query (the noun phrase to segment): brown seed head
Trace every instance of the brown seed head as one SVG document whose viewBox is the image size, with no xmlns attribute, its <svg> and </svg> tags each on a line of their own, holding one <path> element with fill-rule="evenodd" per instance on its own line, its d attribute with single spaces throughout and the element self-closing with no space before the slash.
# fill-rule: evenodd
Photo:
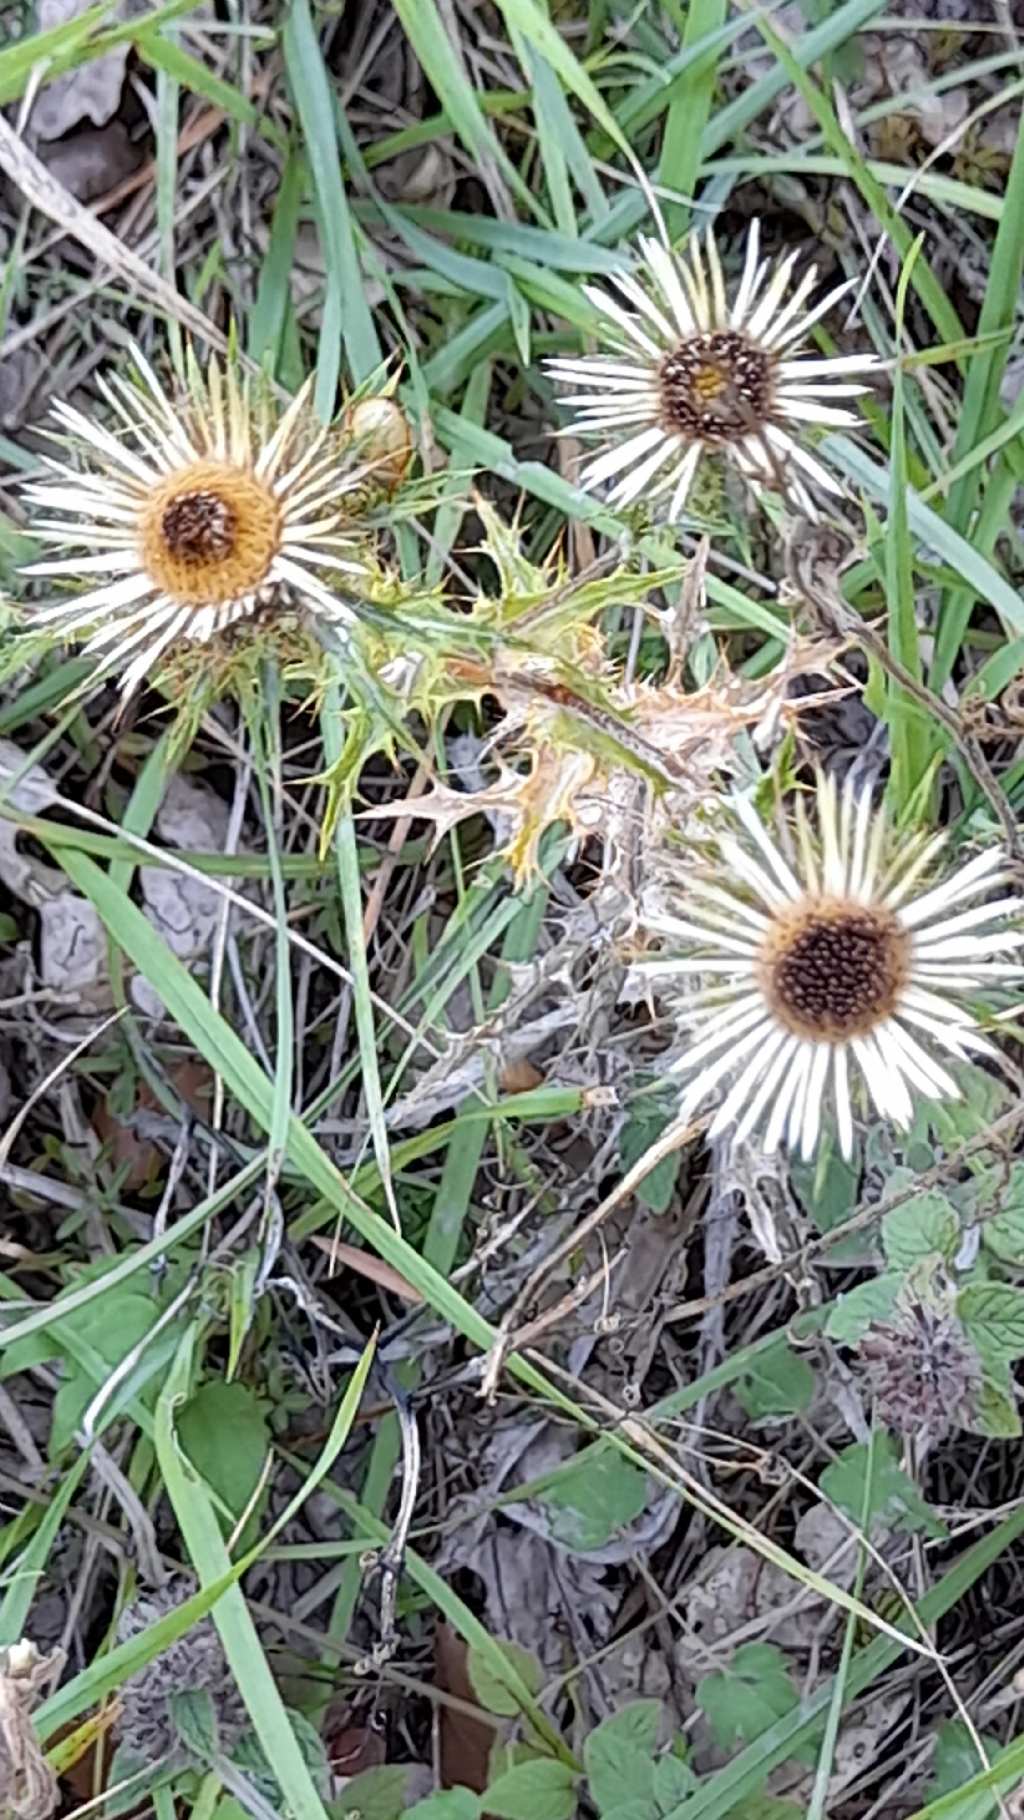
<svg viewBox="0 0 1024 1820">
<path fill-rule="evenodd" d="M 713 446 L 727 445 L 748 435 L 771 418 L 775 395 L 775 359 L 740 333 L 732 330 L 717 330 L 690 336 L 662 361 L 659 373 L 663 427 Z"/>
<path fill-rule="evenodd" d="M 779 913 L 761 951 L 760 974 L 762 988 L 775 1015 L 785 1027 L 803 1039 L 839 1043 L 867 1033 L 893 1014 L 908 976 L 911 940 L 892 913 L 841 899 L 819 898 Z"/>
</svg>

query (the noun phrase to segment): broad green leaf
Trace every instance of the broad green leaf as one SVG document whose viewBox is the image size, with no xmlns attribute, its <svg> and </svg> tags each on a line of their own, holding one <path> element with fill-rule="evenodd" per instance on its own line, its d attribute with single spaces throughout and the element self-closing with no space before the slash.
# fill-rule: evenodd
<svg viewBox="0 0 1024 1820">
<path fill-rule="evenodd" d="M 118 1367 L 141 1343 L 156 1325 L 160 1311 L 149 1297 L 130 1291 L 112 1295 L 68 1317 L 76 1336 L 88 1345 L 109 1368 Z M 57 1457 L 70 1442 L 103 1381 L 86 1371 L 78 1361 L 69 1358 L 66 1375 L 54 1400 L 50 1447 L 51 1457 Z M 108 1417 L 136 1395 L 143 1377 L 153 1375 L 159 1356 L 156 1349 L 161 1343 L 164 1361 L 177 1343 L 176 1334 L 159 1336 L 152 1349 L 144 1350 L 138 1363 L 113 1393 L 104 1413 Z"/>
<path fill-rule="evenodd" d="M 953 1793 L 975 1776 L 980 1767 L 977 1748 L 966 1726 L 959 1720 L 947 1720 L 939 1726 L 936 1736 L 932 1780 L 927 1791 L 931 1799 Z M 949 1820 L 989 1820 L 996 1815 L 996 1803 L 992 1796 L 984 1794 L 966 1798 Z M 994 1757 L 1000 1747 L 1000 1742 L 996 1737 L 983 1735 L 982 1742 L 990 1757 Z"/>
<path fill-rule="evenodd" d="M 1014 1267 L 1024 1269 L 1024 1165 L 1017 1163 L 1011 1167 L 1008 1184 L 1002 1185 L 1001 1175 L 996 1176 L 999 1186 L 995 1196 L 998 1210 L 991 1218 L 982 1218 L 980 1226 L 982 1242 L 1000 1261 Z"/>
<path fill-rule="evenodd" d="M 406 1811 L 405 1799 L 409 1776 L 409 1765 L 381 1765 L 362 1772 L 347 1781 L 344 1788 L 345 1811 L 359 1814 L 359 1820 L 403 1820 Z"/>
<path fill-rule="evenodd" d="M 736 1397 L 754 1420 L 770 1416 L 790 1415 L 807 1410 L 813 1398 L 815 1386 L 815 1374 L 807 1360 L 782 1340 L 763 1353 L 736 1385 Z"/>
<path fill-rule="evenodd" d="M 131 1747 L 120 1744 L 115 1750 L 108 1765 L 106 1779 L 109 1789 L 116 1790 L 123 1781 L 129 1784 L 118 1792 L 108 1794 L 103 1803 L 101 1820 L 120 1820 L 121 1816 L 138 1813 L 145 1797 L 158 1782 L 167 1782 L 168 1773 Z"/>
<path fill-rule="evenodd" d="M 168 1698 L 168 1708 L 173 1727 L 182 1746 L 192 1758 L 206 1766 L 219 1747 L 218 1725 L 212 1693 L 206 1688 L 170 1691 Z"/>
<path fill-rule="evenodd" d="M 995 1438 L 1017 1438 L 1022 1431 L 1015 1386 L 1009 1364 L 991 1359 L 986 1364 L 982 1374 L 982 1382 L 974 1400 L 974 1407 L 968 1426 L 970 1431 Z"/>
<path fill-rule="evenodd" d="M 769 1733 L 758 1738 L 717 1771 L 702 1780 L 685 1814 L 685 1820 L 729 1820 L 740 1802 L 758 1796 L 770 1771 L 793 1758 L 798 1747 L 811 1741 L 819 1733 L 834 1698 L 835 1680 L 830 1677 L 775 1723 Z M 990 1534 L 963 1551 L 916 1607 L 921 1622 L 930 1626 L 950 1610 L 1024 1531 L 1024 1506 L 1002 1520 Z M 901 1659 L 900 1644 L 883 1635 L 854 1655 L 845 1683 L 847 1702 L 864 1692 L 883 1673 Z M 1018 1775 L 1024 1772 L 1024 1742 L 1005 1753 Z M 919 1814 L 911 1820 L 924 1820 Z"/>
<path fill-rule="evenodd" d="M 1007 1284 L 978 1283 L 967 1285 L 957 1296 L 957 1314 L 984 1361 L 1005 1362 L 1024 1355 L 1024 1290 Z"/>
<path fill-rule="evenodd" d="M 482 1809 L 480 1797 L 468 1789 L 459 1787 L 427 1797 L 418 1802 L 403 1815 L 403 1820 L 480 1820 Z"/>
<path fill-rule="evenodd" d="M 608 1454 L 581 1467 L 578 1474 L 569 1474 L 544 1497 L 550 1514 L 553 1538 L 569 1549 L 582 1552 L 601 1547 L 638 1518 L 646 1507 L 649 1481 L 644 1473 L 619 1455 Z"/>
<path fill-rule="evenodd" d="M 655 1767 L 654 1780 L 654 1795 L 661 1813 L 670 1816 L 676 1804 L 688 1798 L 697 1785 L 697 1779 L 691 1767 L 681 1758 L 670 1752 L 659 1759 Z"/>
<path fill-rule="evenodd" d="M 789 1712 L 797 1703 L 798 1698 L 783 1651 L 770 1644 L 749 1643 L 737 1649 L 727 1669 L 705 1676 L 696 1687 L 696 1700 L 708 1719 L 717 1747 L 730 1750 L 738 1736 L 744 1743 L 759 1738 L 777 1718 Z"/>
<path fill-rule="evenodd" d="M 250 1504 L 264 1468 L 270 1443 L 269 1429 L 257 1396 L 244 1384 L 214 1379 L 201 1386 L 184 1405 L 178 1416 L 178 1437 L 190 1461 L 206 1483 L 227 1508 L 230 1516 L 220 1520 L 228 1532 Z M 238 1544 L 243 1550 L 253 1543 L 258 1519 L 254 1511 Z"/>
<path fill-rule="evenodd" d="M 591 1797 L 603 1813 L 646 1793 L 653 1794 L 653 1764 L 661 1712 L 660 1702 L 652 1699 L 633 1701 L 595 1727 L 583 1742 L 583 1758 Z"/>
<path fill-rule="evenodd" d="M 675 1116 L 674 1110 L 648 1110 L 641 1101 L 627 1118 L 623 1126 L 619 1142 L 620 1158 L 624 1172 L 632 1167 L 653 1145 Z M 665 1213 L 671 1202 L 682 1159 L 678 1151 L 662 1159 L 641 1182 L 636 1191 L 636 1198 L 657 1214 Z"/>
<path fill-rule="evenodd" d="M 566 1764 L 549 1759 L 534 1759 L 514 1766 L 489 1785 L 482 1798 L 483 1811 L 497 1820 L 570 1820 L 576 1809 L 576 1775 Z"/>
<path fill-rule="evenodd" d="M 902 1273 L 890 1270 L 840 1295 L 828 1316 L 825 1331 L 829 1338 L 850 1345 L 856 1345 L 875 1321 L 884 1321 L 891 1315 L 904 1280 Z"/>
<path fill-rule="evenodd" d="M 272 1764 L 283 1798 L 297 1820 L 327 1820 L 321 1797 L 273 1676 L 245 1598 L 237 1583 L 225 1587 L 211 1610 L 228 1662 L 268 1763 Z M 162 1478 L 188 1554 L 204 1587 L 222 1581 L 231 1566 L 206 1488 L 184 1459 L 176 1432 L 176 1415 L 191 1385 L 194 1368 L 195 1329 L 189 1329 L 183 1337 L 160 1399 L 156 1429 L 156 1450 Z"/>
<path fill-rule="evenodd" d="M 924 1257 L 939 1255 L 948 1263 L 952 1262 L 960 1243 L 960 1224 L 956 1211 L 945 1197 L 936 1191 L 929 1191 L 893 1210 L 882 1221 L 882 1242 L 887 1262 L 895 1270 L 906 1271 Z"/>
<path fill-rule="evenodd" d="M 912 1532 L 919 1531 L 938 1539 L 946 1534 L 945 1526 L 936 1518 L 914 1483 L 898 1464 L 896 1442 L 887 1434 L 877 1434 L 872 1445 L 856 1444 L 846 1449 L 821 1474 L 819 1484 L 822 1492 L 859 1527 L 866 1510 L 870 1524 Z"/>
<path fill-rule="evenodd" d="M 471 1647 L 467 1655 L 467 1673 L 478 1702 L 488 1711 L 501 1716 L 517 1717 L 522 1709 L 521 1687 L 525 1687 L 532 1695 L 538 1692 L 544 1681 L 543 1668 L 535 1655 L 512 1641 L 499 1639 L 496 1643 L 497 1654 L 485 1654 Z M 507 1662 L 509 1671 L 507 1680 L 502 1673 L 501 1662 Z"/>
<path fill-rule="evenodd" d="M 604 1745 L 597 1751 L 592 1750 L 590 1738 L 584 1744 L 584 1760 L 591 1799 L 596 1803 L 602 1814 L 633 1801 L 649 1802 L 654 1813 L 655 1761 L 651 1750 L 627 1741 Z"/>
<path fill-rule="evenodd" d="M 791 1166 L 791 1174 L 795 1189 L 814 1221 L 819 1232 L 827 1232 L 847 1219 L 856 1207 L 860 1173 L 858 1169 L 844 1160 L 835 1148 L 822 1149 L 813 1165 L 796 1160 Z M 829 1247 L 828 1261 L 835 1262 L 838 1257 L 838 1248 Z"/>
</svg>

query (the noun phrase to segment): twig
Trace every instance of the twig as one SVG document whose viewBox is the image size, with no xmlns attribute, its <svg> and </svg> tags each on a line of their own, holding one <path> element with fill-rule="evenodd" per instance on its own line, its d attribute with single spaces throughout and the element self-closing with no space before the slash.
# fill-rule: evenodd
<svg viewBox="0 0 1024 1820">
<path fill-rule="evenodd" d="M 227 352 L 227 341 L 219 329 L 198 309 L 155 272 L 67 190 L 27 146 L 7 120 L 0 113 L 0 168 L 31 204 L 62 227 L 104 265 L 124 279 L 132 289 L 160 312 L 169 316 L 219 351 Z"/>
<path fill-rule="evenodd" d="M 970 1157 L 1009 1136 L 1024 1118 L 1024 1105 L 1018 1104 L 986 1129 L 967 1140 L 950 1155 L 917 1176 L 910 1187 L 876 1204 L 863 1208 L 843 1222 L 772 1264 L 714 1294 L 678 1304 L 667 1311 L 664 1317 L 667 1324 L 705 1314 L 711 1309 L 761 1290 L 781 1277 L 806 1266 L 809 1259 L 867 1227 L 952 1174 Z"/>
<path fill-rule="evenodd" d="M 976 786 L 987 799 L 1003 831 L 1007 853 L 1017 867 L 1024 869 L 1024 852 L 1013 811 L 990 766 L 978 739 L 965 727 L 961 717 L 895 658 L 874 628 L 862 620 L 845 601 L 838 585 L 839 567 L 822 556 L 821 535 L 808 535 L 808 527 L 798 524 L 786 547 L 787 591 L 805 601 L 826 634 L 839 637 L 845 644 L 858 646 L 875 659 L 881 669 L 950 733 Z"/>
<path fill-rule="evenodd" d="M 503 1318 L 486 1359 L 480 1394 L 492 1402 L 505 1357 L 510 1349 L 510 1338 L 515 1320 L 549 1279 L 554 1268 L 580 1246 L 624 1200 L 628 1199 L 639 1185 L 658 1164 L 690 1140 L 701 1129 L 702 1121 L 675 1119 L 660 1135 L 654 1144 L 632 1167 L 604 1200 L 549 1253 L 518 1294 Z"/>
</svg>

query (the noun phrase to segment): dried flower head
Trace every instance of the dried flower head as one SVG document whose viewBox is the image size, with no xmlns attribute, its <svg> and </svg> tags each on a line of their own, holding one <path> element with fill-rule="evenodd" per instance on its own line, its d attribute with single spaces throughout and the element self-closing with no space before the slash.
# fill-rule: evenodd
<svg viewBox="0 0 1024 1820">
<path fill-rule="evenodd" d="M 682 515 L 703 454 L 727 455 L 745 482 L 789 495 L 809 516 L 815 508 L 807 483 L 834 494 L 843 490 L 826 466 L 801 441 L 805 426 L 856 424 L 858 417 L 838 401 L 867 391 L 859 379 L 874 374 L 878 359 L 869 353 L 810 359 L 798 357 L 809 330 L 851 287 L 841 283 L 809 310 L 806 306 L 818 275 L 812 265 L 794 282 L 799 253 L 790 253 L 775 264 L 759 258 L 759 226 L 755 220 L 749 231 L 741 277 L 730 300 L 714 235 L 691 235 L 684 253 L 676 255 L 654 238 L 641 239 L 642 274 L 614 276 L 619 296 L 588 286 L 585 293 L 600 313 L 608 352 L 546 362 L 556 380 L 573 389 L 561 401 L 575 412 L 569 433 L 600 436 L 609 446 L 583 469 L 580 482 L 589 489 L 616 480 L 608 498 L 613 507 L 667 497 L 670 522 Z"/>
<path fill-rule="evenodd" d="M 42 622 L 61 638 L 87 637 L 86 651 L 98 656 L 98 676 L 120 670 L 124 695 L 137 686 L 169 648 L 180 643 L 204 644 L 239 621 L 280 605 L 298 605 L 330 624 L 352 621 L 353 610 L 327 578 L 361 577 L 365 565 L 344 518 L 352 496 L 383 464 L 396 461 L 395 428 L 389 417 L 388 445 L 380 459 L 368 448 L 381 424 L 339 431 L 322 426 L 312 417 L 310 381 L 282 411 L 275 406 L 265 385 L 240 372 L 236 362 L 209 362 L 203 374 L 190 350 L 188 388 L 181 399 L 167 394 L 141 352 L 133 352 L 137 382 L 112 373 L 96 383 L 112 414 L 109 428 L 63 402 L 54 413 L 70 445 L 65 457 L 48 459 L 49 478 L 26 485 L 25 496 L 42 514 L 30 527 L 39 540 L 76 553 L 32 563 L 25 573 L 43 577 L 101 578 L 85 592 L 50 608 Z"/>
<path fill-rule="evenodd" d="M 184 1755 L 170 1704 L 173 1696 L 207 1690 L 213 1702 L 220 1747 L 227 1755 L 250 1723 L 212 1620 L 207 1615 L 121 1686 L 121 1712 L 118 1728 L 121 1744 L 148 1763 L 181 1759 Z M 120 1614 L 117 1630 L 118 1642 L 125 1642 L 174 1610 L 195 1594 L 198 1585 L 190 1575 L 181 1574 L 171 1577 L 160 1590 L 142 1594 Z"/>
<path fill-rule="evenodd" d="M 670 866 L 664 892 L 645 917 L 662 950 L 645 965 L 670 983 L 703 981 L 701 989 L 680 999 L 681 1022 L 696 1036 L 674 1067 L 687 1078 L 680 1110 L 687 1117 L 727 1078 L 733 1081 L 708 1130 L 713 1137 L 734 1126 L 734 1142 L 743 1141 L 764 1124 L 763 1149 L 771 1154 L 783 1140 L 809 1158 L 821 1133 L 823 1107 L 831 1096 L 842 1154 L 853 1153 L 851 1062 L 856 1063 L 878 1115 L 905 1129 L 912 1123 L 914 1091 L 930 1099 L 960 1098 L 960 1089 L 932 1048 L 959 1059 L 999 1053 L 980 1033 L 969 1002 L 1023 973 L 1012 953 L 1024 944 L 1024 899 L 1012 895 L 981 902 L 1010 876 L 1001 850 L 986 850 L 918 896 L 914 890 L 944 844 L 945 835 L 904 838 L 892 847 L 885 815 L 846 784 L 839 799 L 832 779 L 818 779 L 816 830 L 798 803 L 796 862 L 790 863 L 747 800 L 735 798 L 736 827 L 717 833 L 718 864 L 711 868 Z"/>
<path fill-rule="evenodd" d="M 0 1813 L 12 1820 L 47 1820 L 61 1802 L 57 1779 L 42 1751 L 30 1716 L 65 1663 L 62 1651 L 44 1657 L 31 1640 L 23 1639 L 0 1649 Z"/>
<path fill-rule="evenodd" d="M 955 1426 L 970 1426 L 982 1380 L 981 1362 L 959 1320 L 951 1310 L 908 1299 L 890 1321 L 873 1323 L 858 1345 L 863 1387 L 874 1403 L 879 1421 L 899 1434 L 933 1442 L 945 1437 Z"/>
</svg>

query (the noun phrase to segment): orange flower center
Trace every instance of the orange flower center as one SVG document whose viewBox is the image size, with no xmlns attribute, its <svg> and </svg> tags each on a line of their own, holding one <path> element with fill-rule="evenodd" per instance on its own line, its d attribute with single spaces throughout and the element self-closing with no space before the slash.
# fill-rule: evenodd
<svg viewBox="0 0 1024 1820">
<path fill-rule="evenodd" d="M 248 471 L 213 460 L 196 462 L 167 477 L 151 492 L 141 512 L 139 523 L 142 564 L 156 586 L 184 605 L 224 605 L 260 587 L 280 546 L 283 513 L 272 491 Z"/>
</svg>

